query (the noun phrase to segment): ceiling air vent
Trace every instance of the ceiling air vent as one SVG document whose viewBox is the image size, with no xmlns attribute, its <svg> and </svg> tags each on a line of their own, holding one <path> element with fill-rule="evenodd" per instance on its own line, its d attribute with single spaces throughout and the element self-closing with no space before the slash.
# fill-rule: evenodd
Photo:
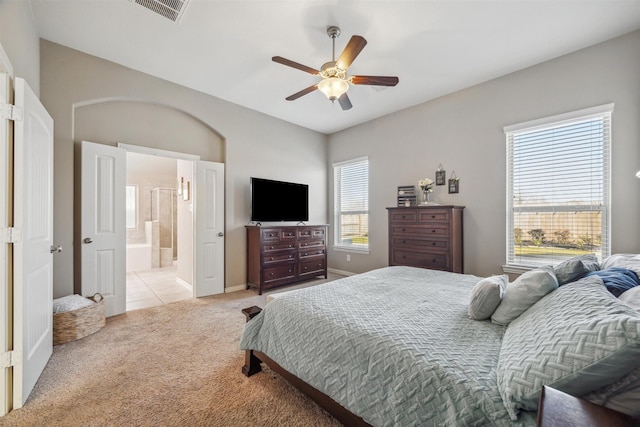
<svg viewBox="0 0 640 427">
<path fill-rule="evenodd" d="M 190 0 L 129 0 L 132 2 L 142 6 L 174 22 L 179 22 Z"/>
</svg>

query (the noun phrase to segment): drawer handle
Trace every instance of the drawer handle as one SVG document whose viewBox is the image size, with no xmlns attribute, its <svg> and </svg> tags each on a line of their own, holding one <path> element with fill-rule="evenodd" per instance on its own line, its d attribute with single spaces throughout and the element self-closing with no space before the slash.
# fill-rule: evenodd
<svg viewBox="0 0 640 427">
<path fill-rule="evenodd" d="M 436 242 L 433 242 L 432 245 L 435 246 L 436 244 Z"/>
<path fill-rule="evenodd" d="M 403 240 L 402 243 L 405 244 L 406 242 L 406 240 Z"/>
<path fill-rule="evenodd" d="M 405 215 L 402 215 L 403 220 L 405 217 Z"/>
<path fill-rule="evenodd" d="M 289 258 L 293 258 L 293 255 L 289 255 Z"/>
<path fill-rule="evenodd" d="M 432 219 L 436 219 L 434 218 L 437 216 L 433 215 L 431 217 Z"/>
<path fill-rule="evenodd" d="M 305 253 L 304 252 L 303 256 L 307 256 L 309 254 Z"/>
<path fill-rule="evenodd" d="M 273 261 L 274 259 L 274 257 L 270 257 L 270 260 Z"/>
<path fill-rule="evenodd" d="M 405 232 L 407 230 L 403 228 L 402 231 Z"/>
<path fill-rule="evenodd" d="M 288 273 L 291 273 L 293 271 L 290 269 L 289 268 Z"/>
<path fill-rule="evenodd" d="M 272 246 L 271 245 L 269 249 L 271 249 L 271 250 L 275 248 Z"/>
<path fill-rule="evenodd" d="M 308 267 L 305 266 L 304 269 L 307 270 L 308 270 Z"/>
<path fill-rule="evenodd" d="M 432 233 L 435 233 L 437 231 L 434 229 L 433 228 Z"/>
<path fill-rule="evenodd" d="M 435 263 L 436 263 L 436 259 L 433 259 L 432 262 Z"/>
<path fill-rule="evenodd" d="M 292 245 L 287 246 L 290 248 L 291 248 L 294 246 Z"/>
<path fill-rule="evenodd" d="M 274 276 L 274 275 L 273 271 L 271 274 L 270 272 L 270 276 Z"/>
<path fill-rule="evenodd" d="M 406 257 L 406 255 L 403 255 L 403 259 L 407 258 Z"/>
</svg>

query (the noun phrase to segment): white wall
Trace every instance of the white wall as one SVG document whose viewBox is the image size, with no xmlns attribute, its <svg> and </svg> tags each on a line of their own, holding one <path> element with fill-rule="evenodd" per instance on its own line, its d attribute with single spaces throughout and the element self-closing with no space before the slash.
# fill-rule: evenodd
<svg viewBox="0 0 640 427">
<path fill-rule="evenodd" d="M 54 268 L 54 297 L 73 293 L 74 260 L 72 254 L 74 226 L 79 225 L 73 216 L 74 184 L 73 156 L 74 144 L 80 141 L 74 130 L 75 115 L 83 106 L 103 100 L 138 101 L 146 105 L 160 105 L 174 110 L 192 119 L 181 124 L 178 131 L 187 135 L 198 133 L 193 129 L 203 125 L 212 130 L 224 140 L 226 249 L 226 287 L 246 284 L 245 260 L 246 256 L 244 226 L 249 222 L 249 176 L 255 176 L 309 183 L 310 187 L 310 222 L 326 223 L 327 201 L 326 136 L 189 89 L 47 41 L 42 40 L 40 45 L 41 61 L 41 100 L 55 121 L 55 138 L 54 142 L 55 170 L 54 240 L 70 249 L 55 261 Z M 189 140 L 169 139 L 153 131 L 161 123 L 162 118 L 140 122 L 133 120 L 126 124 L 129 129 L 137 129 L 136 138 L 145 138 L 144 144 L 137 141 L 119 141 L 132 144 L 184 152 L 200 155 L 203 160 L 220 161 L 212 156 L 209 142 L 191 145 Z M 106 108 L 102 128 L 102 139 L 94 142 L 112 144 L 117 140 L 118 125 L 104 125 L 114 123 L 113 115 L 119 114 L 117 109 Z M 92 126 L 98 126 L 93 119 Z"/>
<path fill-rule="evenodd" d="M 640 180 L 635 178 L 635 172 L 640 169 L 640 31 L 508 75 L 332 135 L 329 139 L 329 171 L 331 163 L 367 155 L 370 161 L 370 255 L 351 254 L 351 262 L 347 262 L 345 252 L 329 251 L 329 267 L 358 272 L 388 265 L 387 207 L 395 205 L 397 185 L 417 185 L 418 180 L 427 177 L 433 178 L 440 162 L 449 176 L 454 169 L 460 180 L 460 193 L 448 195 L 445 187 L 436 187 L 432 198 L 438 203 L 464 205 L 464 252 L 465 272 L 483 276 L 500 273 L 505 260 L 506 179 L 504 126 L 593 106 L 614 102 L 612 158 L 612 252 L 640 252 Z M 332 185 L 330 181 L 330 206 L 333 206 Z"/>
</svg>

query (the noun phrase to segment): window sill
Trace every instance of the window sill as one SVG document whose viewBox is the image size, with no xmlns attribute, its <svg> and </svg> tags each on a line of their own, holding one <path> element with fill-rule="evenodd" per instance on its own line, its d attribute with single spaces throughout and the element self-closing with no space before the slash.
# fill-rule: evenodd
<svg viewBox="0 0 640 427">
<path fill-rule="evenodd" d="M 369 248 L 362 248 L 351 246 L 334 246 L 331 248 L 335 251 L 342 252 L 348 252 L 357 253 L 368 254 L 370 253 Z"/>
</svg>

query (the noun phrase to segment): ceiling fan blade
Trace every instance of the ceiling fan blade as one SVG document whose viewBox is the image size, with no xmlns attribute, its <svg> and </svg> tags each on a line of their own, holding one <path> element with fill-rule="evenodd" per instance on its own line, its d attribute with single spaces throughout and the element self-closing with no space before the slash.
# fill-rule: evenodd
<svg viewBox="0 0 640 427">
<path fill-rule="evenodd" d="M 284 98 L 288 101 L 292 101 L 297 99 L 303 96 L 316 90 L 317 88 L 317 84 L 316 84 L 302 90 L 286 98 Z"/>
<path fill-rule="evenodd" d="M 284 58 L 279 56 L 272 57 L 272 61 L 285 65 L 314 75 L 318 75 L 319 71 L 310 67 L 304 65 Z"/>
<path fill-rule="evenodd" d="M 389 86 L 393 86 L 397 85 L 399 81 L 398 77 L 382 76 L 351 76 L 349 79 L 352 84 L 357 85 L 366 85 Z"/>
<path fill-rule="evenodd" d="M 345 70 L 351 65 L 353 61 L 367 44 L 367 41 L 362 37 L 357 35 L 353 35 L 337 61 L 337 66 L 342 69 Z"/>
<path fill-rule="evenodd" d="M 348 110 L 352 108 L 352 105 L 350 100 L 346 92 L 338 98 L 339 103 L 343 111 L 344 110 Z"/>
</svg>

